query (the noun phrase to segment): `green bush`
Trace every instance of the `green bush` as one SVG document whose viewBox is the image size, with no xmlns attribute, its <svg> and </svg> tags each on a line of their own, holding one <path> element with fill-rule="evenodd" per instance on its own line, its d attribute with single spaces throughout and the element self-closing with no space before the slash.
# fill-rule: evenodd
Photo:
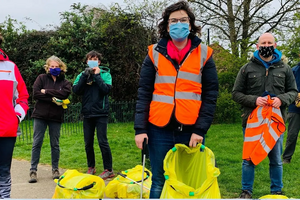
<svg viewBox="0 0 300 200">
<path fill-rule="evenodd" d="M 217 106 L 215 115 L 214 119 L 214 123 L 234 123 L 239 122 L 241 121 L 240 112 L 240 106 L 232 100 L 231 93 L 230 93 L 226 91 L 221 91 L 219 94 L 219 96 L 217 102 Z"/>
</svg>

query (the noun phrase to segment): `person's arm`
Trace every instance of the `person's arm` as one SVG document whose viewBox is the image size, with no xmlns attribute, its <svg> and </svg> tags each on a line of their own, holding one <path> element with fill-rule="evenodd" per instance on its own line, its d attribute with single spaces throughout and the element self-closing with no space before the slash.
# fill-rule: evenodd
<svg viewBox="0 0 300 200">
<path fill-rule="evenodd" d="M 60 90 L 54 89 L 45 89 L 45 94 L 52 96 L 50 97 L 55 97 L 62 100 L 65 99 L 67 99 L 70 94 L 71 94 L 71 90 L 72 86 L 71 82 L 70 82 L 66 80 L 64 80 L 63 83 L 63 85 L 61 89 Z"/>
<path fill-rule="evenodd" d="M 285 81 L 285 93 L 277 95 L 277 96 L 281 101 L 281 106 L 287 107 L 288 106 L 293 102 L 294 102 L 298 94 L 298 91 L 294 75 L 291 68 L 289 67 L 287 67 Z"/>
<path fill-rule="evenodd" d="M 50 102 L 52 102 L 52 97 L 49 95 L 47 95 L 41 92 L 42 89 L 45 89 L 43 84 L 42 79 L 41 77 L 45 75 L 43 74 L 41 75 L 39 75 L 35 81 L 33 87 L 33 98 L 36 100 L 40 100 Z"/>
<path fill-rule="evenodd" d="M 109 93 L 112 87 L 112 79 L 110 73 L 104 72 L 104 73 L 102 72 L 103 79 L 100 74 L 100 69 L 98 74 L 96 71 L 94 75 L 93 73 L 93 76 L 95 80 L 95 85 L 96 83 L 98 87 L 100 92 L 104 95 L 110 94 Z"/>
<path fill-rule="evenodd" d="M 84 90 L 87 84 L 86 83 L 87 79 L 87 75 L 82 72 L 76 77 L 76 78 L 73 84 L 73 85 L 72 89 L 74 93 L 78 95 L 82 95 L 84 92 Z"/>
<path fill-rule="evenodd" d="M 148 123 L 149 113 L 150 104 L 152 100 L 152 96 L 154 89 L 154 84 L 156 71 L 154 66 L 149 56 L 147 55 L 143 62 L 140 74 L 140 76 L 138 88 L 138 94 L 135 113 L 135 118 L 134 125 L 135 133 L 136 135 L 140 134 L 147 133 L 147 127 Z"/>
<path fill-rule="evenodd" d="M 17 88 L 18 94 L 16 101 L 16 104 L 14 108 L 16 113 L 17 118 L 18 117 L 20 123 L 23 119 L 24 119 L 28 109 L 28 101 L 29 95 L 24 81 L 17 66 L 15 66 L 15 69 L 14 69 L 17 82 L 18 82 Z"/>
<path fill-rule="evenodd" d="M 245 72 L 245 68 L 247 64 L 241 68 L 236 78 L 232 92 L 232 99 L 243 106 L 252 108 L 256 108 L 256 101 L 259 96 L 257 95 L 246 95 L 247 86 L 245 85 L 247 84 L 246 79 L 247 74 Z"/>
<path fill-rule="evenodd" d="M 209 128 L 212 123 L 214 114 L 215 113 L 216 105 L 218 94 L 218 78 L 215 63 L 211 56 L 203 67 L 202 76 L 202 93 L 201 95 L 202 99 L 202 103 L 201 108 L 200 108 L 198 117 L 194 126 L 194 130 L 193 132 L 198 135 L 203 137 L 207 132 Z"/>
</svg>

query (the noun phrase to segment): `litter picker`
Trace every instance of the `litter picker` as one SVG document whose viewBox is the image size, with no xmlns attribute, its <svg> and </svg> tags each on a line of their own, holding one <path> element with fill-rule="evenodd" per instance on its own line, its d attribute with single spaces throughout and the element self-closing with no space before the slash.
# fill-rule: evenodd
<svg viewBox="0 0 300 200">
<path fill-rule="evenodd" d="M 124 178 L 125 178 L 131 181 L 136 184 L 141 185 L 143 184 L 139 183 L 143 181 L 142 180 L 138 181 L 136 181 L 128 177 L 126 176 L 128 175 L 118 172 L 117 174 L 123 177 Z M 147 171 L 146 170 L 147 178 L 146 176 L 145 181 L 150 175 L 151 174 Z M 151 189 L 145 186 L 143 186 L 145 189 L 149 190 Z"/>
<path fill-rule="evenodd" d="M 141 188 L 140 199 L 142 199 L 143 193 L 143 184 L 144 178 L 145 164 L 146 156 L 147 142 L 147 138 L 144 138 L 143 144 L 142 155 L 143 160 L 142 161 L 142 167 L 143 165 L 142 172 L 142 177 L 141 181 L 142 180 L 141 184 Z"/>
</svg>

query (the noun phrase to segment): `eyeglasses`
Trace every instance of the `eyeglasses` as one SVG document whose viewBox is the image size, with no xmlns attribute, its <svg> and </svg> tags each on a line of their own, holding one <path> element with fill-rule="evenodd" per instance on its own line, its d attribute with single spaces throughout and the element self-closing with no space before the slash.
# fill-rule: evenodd
<svg viewBox="0 0 300 200">
<path fill-rule="evenodd" d="M 168 20 L 170 24 L 174 24 L 178 23 L 179 20 L 181 23 L 189 23 L 189 17 L 183 17 L 179 19 L 175 18 L 172 18 Z"/>
</svg>

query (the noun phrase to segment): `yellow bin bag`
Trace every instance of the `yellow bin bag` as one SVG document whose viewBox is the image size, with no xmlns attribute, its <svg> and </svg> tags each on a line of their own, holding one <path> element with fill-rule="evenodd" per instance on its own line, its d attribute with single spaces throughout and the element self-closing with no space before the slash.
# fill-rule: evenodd
<svg viewBox="0 0 300 200">
<path fill-rule="evenodd" d="M 138 165 L 134 167 L 134 168 L 123 171 L 115 178 L 111 181 L 108 184 L 105 189 L 105 191 L 106 197 L 110 198 L 129 199 L 139 199 L 140 197 L 141 188 L 142 170 L 142 165 Z M 143 192 L 142 196 L 145 200 L 149 198 L 150 190 L 152 182 L 151 180 L 152 174 L 149 170 L 145 168 L 144 171 Z"/>
<path fill-rule="evenodd" d="M 68 170 L 62 175 L 61 175 L 59 179 L 54 180 L 57 184 L 54 194 L 52 198 L 55 199 L 102 199 L 104 194 L 105 184 L 104 180 L 101 178 L 97 176 L 88 174 L 81 173 L 76 170 Z"/>
<path fill-rule="evenodd" d="M 215 165 L 215 158 L 213 152 L 208 148 L 203 145 L 199 144 L 194 148 L 190 148 L 183 144 L 177 144 L 170 150 L 169 150 L 164 160 L 165 182 L 162 193 L 160 197 L 162 199 L 220 199 L 221 197 L 219 188 L 217 178 L 220 174 L 219 169 Z M 199 151 L 201 147 L 202 151 Z"/>
<path fill-rule="evenodd" d="M 266 195 L 259 198 L 260 199 L 290 199 L 286 196 L 282 195 Z"/>
</svg>

